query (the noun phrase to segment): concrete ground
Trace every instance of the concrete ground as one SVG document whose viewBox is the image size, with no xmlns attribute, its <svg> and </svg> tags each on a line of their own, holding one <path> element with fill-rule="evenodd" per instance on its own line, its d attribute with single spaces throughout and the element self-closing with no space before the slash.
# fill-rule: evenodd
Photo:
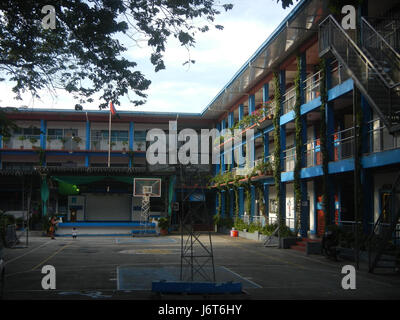
<svg viewBox="0 0 400 320">
<path fill-rule="evenodd" d="M 287 299 L 293 300 L 302 299 L 318 300 L 345 299 L 381 299 L 388 300 L 400 298 L 400 276 L 392 274 L 379 275 L 367 273 L 366 265 L 362 264 L 356 275 L 356 290 L 343 290 L 341 284 L 342 280 L 345 275 L 341 274 L 342 266 L 353 263 L 344 261 L 338 262 L 331 261 L 322 256 L 309 256 L 297 251 L 263 247 L 262 243 L 250 240 L 230 237 L 226 235 L 216 234 L 212 236 L 215 263 L 217 274 L 217 281 L 227 281 L 242 282 L 244 294 L 218 296 L 190 295 L 158 295 L 151 292 L 151 280 L 168 280 L 168 274 L 177 274 L 180 264 L 180 236 L 174 235 L 163 237 L 142 238 L 120 237 L 82 237 L 75 240 L 63 237 L 53 239 L 36 236 L 31 237 L 28 248 L 5 249 L 6 273 L 5 300 L 60 299 L 68 300 L 95 299 L 124 299 L 147 300 L 172 299 L 225 299 L 242 300 Z M 56 290 L 43 290 L 41 284 L 44 275 L 41 271 L 44 265 L 53 265 L 56 271 Z"/>
</svg>

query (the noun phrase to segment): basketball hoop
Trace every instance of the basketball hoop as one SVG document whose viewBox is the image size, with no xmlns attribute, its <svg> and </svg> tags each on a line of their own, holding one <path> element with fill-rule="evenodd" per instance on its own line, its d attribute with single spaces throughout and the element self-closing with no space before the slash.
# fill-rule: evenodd
<svg viewBox="0 0 400 320">
<path fill-rule="evenodd" d="M 135 178 L 134 180 L 133 197 L 142 197 L 141 216 L 140 223 L 143 224 L 143 233 L 146 234 L 147 232 L 147 227 L 149 222 L 150 212 L 150 197 L 161 197 L 161 179 L 157 178 Z"/>
</svg>

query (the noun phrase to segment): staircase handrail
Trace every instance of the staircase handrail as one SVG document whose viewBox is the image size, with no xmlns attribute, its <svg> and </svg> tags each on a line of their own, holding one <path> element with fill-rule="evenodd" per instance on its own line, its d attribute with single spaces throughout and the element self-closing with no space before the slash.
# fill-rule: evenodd
<svg viewBox="0 0 400 320">
<path fill-rule="evenodd" d="M 326 23 L 326 20 L 330 20 L 328 21 L 334 24 L 341 33 L 352 46 L 355 50 L 361 57 L 369 67 L 375 71 L 375 72 L 385 85 L 388 89 L 392 89 L 392 87 L 394 87 L 398 85 L 398 84 L 393 85 L 393 86 L 389 84 L 386 80 L 376 68 L 369 58 L 364 54 L 360 48 L 343 29 L 332 15 L 328 15 L 320 24 L 320 27 Z M 332 43 L 330 40 L 330 44 L 332 47 Z M 320 40 L 319 43 L 323 43 Z"/>
<path fill-rule="evenodd" d="M 400 55 L 386 40 L 381 34 L 379 34 L 375 28 L 363 17 L 361 17 L 362 21 L 363 22 L 371 29 L 386 46 L 400 59 Z"/>
<path fill-rule="evenodd" d="M 362 16 L 361 25 L 361 29 L 363 40 L 363 46 L 364 50 L 370 54 L 375 60 L 381 60 L 376 56 L 383 55 L 385 60 L 386 60 L 390 63 L 392 70 L 387 72 L 391 79 L 394 83 L 393 87 L 400 83 L 399 77 L 400 69 L 400 55 L 384 38 L 377 30 L 373 28 L 371 24 L 365 19 Z M 369 47 L 371 46 L 373 49 L 375 42 L 371 43 L 373 37 L 376 37 L 377 51 L 376 53 L 370 52 Z M 369 31 L 370 35 L 367 40 L 367 35 Z"/>
</svg>

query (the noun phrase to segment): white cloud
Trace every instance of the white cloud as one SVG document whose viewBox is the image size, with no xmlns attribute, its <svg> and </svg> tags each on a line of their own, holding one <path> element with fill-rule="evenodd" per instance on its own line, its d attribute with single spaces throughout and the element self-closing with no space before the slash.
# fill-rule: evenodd
<svg viewBox="0 0 400 320">
<path fill-rule="evenodd" d="M 195 47 L 190 49 L 190 58 L 196 61 L 194 65 L 186 66 L 181 65 L 189 58 L 188 52 L 184 47 L 180 46 L 177 40 L 173 38 L 169 39 L 167 49 L 164 56 L 167 69 L 156 73 L 149 60 L 152 50 L 146 46 L 146 41 L 142 41 L 139 46 L 130 42 L 125 56 L 129 59 L 138 62 L 138 69 L 153 82 L 148 91 L 148 101 L 144 106 L 134 107 L 127 98 L 122 98 L 118 110 L 134 110 L 184 112 L 199 112 L 203 110 L 223 87 L 259 47 L 291 10 L 282 10 L 281 3 L 277 4 L 275 0 L 255 0 L 249 1 L 229 0 L 225 2 L 233 2 L 234 9 L 217 17 L 216 23 L 225 26 L 223 31 L 212 29 L 205 33 L 197 34 Z M 0 91 L 3 93 L 0 98 L 0 106 L 17 106 L 26 105 L 30 107 L 61 108 L 73 108 L 76 102 L 71 95 L 58 89 L 58 98 L 54 101 L 48 93 L 43 92 L 41 101 L 32 101 L 30 94 L 24 94 L 24 101 L 16 101 L 12 98 L 11 85 L 0 81 Z M 98 109 L 98 100 L 90 105 L 84 105 L 85 109 Z"/>
</svg>

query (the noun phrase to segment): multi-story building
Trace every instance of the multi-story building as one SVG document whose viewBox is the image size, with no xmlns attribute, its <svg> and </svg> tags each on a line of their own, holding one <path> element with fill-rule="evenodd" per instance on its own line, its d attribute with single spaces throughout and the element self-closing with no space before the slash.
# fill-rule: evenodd
<svg viewBox="0 0 400 320">
<path fill-rule="evenodd" d="M 353 225 L 355 220 L 361 220 L 366 231 L 370 229 L 386 209 L 400 166 L 400 138 L 398 132 L 400 101 L 399 7 L 397 1 L 367 1 L 357 10 L 357 30 L 344 30 L 341 24 L 341 15 L 330 16 L 327 0 L 302 0 L 200 114 L 173 114 L 126 112 L 120 113 L 121 119 L 113 121 L 111 168 L 107 168 L 108 132 L 108 112 L 52 110 L 20 110 L 9 113 L 10 118 L 17 121 L 21 129 L 1 144 L 2 206 L 7 209 L 18 209 L 15 204 L 20 202 L 21 181 L 15 175 L 43 160 L 40 172 L 63 177 L 73 173 L 82 177 L 95 173 L 99 176 L 163 176 L 163 196 L 159 201 L 159 212 L 167 212 L 172 199 L 179 200 L 176 194 L 168 197 L 169 184 L 174 173 L 169 166 L 148 166 L 145 159 L 145 132 L 151 128 L 168 129 L 168 121 L 178 119 L 178 128 L 217 128 L 221 130 L 239 127 L 245 132 L 249 128 L 255 128 L 253 159 L 260 162 L 280 160 L 279 193 L 272 172 L 255 175 L 250 179 L 262 185 L 262 197 L 258 194 L 260 189 L 252 185 L 248 193 L 239 185 L 238 199 L 239 215 L 253 221 L 274 222 L 277 217 L 277 198 L 280 205 L 280 212 L 287 226 L 293 229 L 300 213 L 302 236 L 322 234 L 327 222 L 342 225 Z M 90 188 L 79 184 L 80 193 L 87 195 L 86 210 L 79 219 L 94 220 L 134 220 L 130 206 L 131 185 L 124 185 L 123 179 L 108 179 L 91 183 Z M 240 175 L 243 165 L 226 165 L 223 153 L 220 164 L 202 168 L 215 174 L 233 172 Z M 228 186 L 230 204 L 225 202 L 226 196 L 221 197 L 221 213 L 234 216 L 236 203 L 232 183 Z M 66 198 L 50 198 L 49 210 L 60 213 L 68 211 Z M 355 183 L 363 196 L 362 209 L 355 219 Z M 295 211 L 295 179 L 301 185 L 301 213 Z M 115 198 L 115 203 L 107 200 L 106 186 L 116 194 L 125 194 L 125 200 Z M 215 214 L 218 200 L 211 191 L 209 206 L 210 214 Z M 120 206 L 125 203 L 124 213 L 110 212 L 106 203 Z M 235 148 L 243 152 L 243 143 L 223 152 L 232 153 Z M 327 213 L 323 204 L 324 192 L 331 211 Z M 295 174 L 296 159 L 300 159 L 299 178 Z M 258 198 L 265 203 L 265 209 L 261 212 Z M 301 141 L 300 155 L 296 150 L 296 141 Z M 245 208 L 245 200 L 250 200 L 250 213 Z M 36 144 L 39 151 L 32 150 Z"/>
</svg>

